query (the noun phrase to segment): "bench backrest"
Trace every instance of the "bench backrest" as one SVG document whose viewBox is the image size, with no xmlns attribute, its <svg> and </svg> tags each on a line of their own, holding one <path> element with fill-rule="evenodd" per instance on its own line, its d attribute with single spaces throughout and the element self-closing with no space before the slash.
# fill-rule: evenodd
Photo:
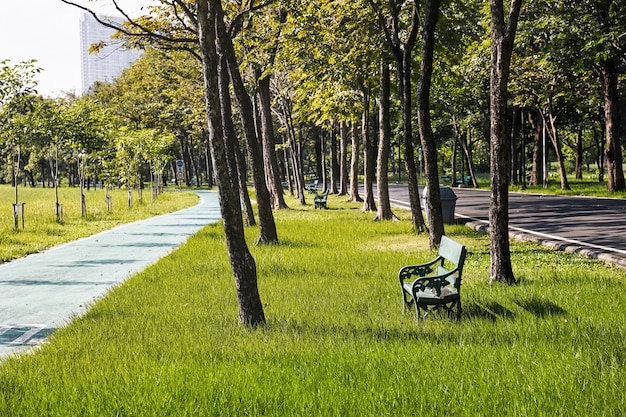
<svg viewBox="0 0 626 417">
<path fill-rule="evenodd" d="M 459 273 L 459 278 L 460 278 L 462 271 L 467 252 L 465 246 L 449 238 L 444 235 L 441 239 L 438 254 L 445 259 L 451 263 L 457 266 Z"/>
</svg>

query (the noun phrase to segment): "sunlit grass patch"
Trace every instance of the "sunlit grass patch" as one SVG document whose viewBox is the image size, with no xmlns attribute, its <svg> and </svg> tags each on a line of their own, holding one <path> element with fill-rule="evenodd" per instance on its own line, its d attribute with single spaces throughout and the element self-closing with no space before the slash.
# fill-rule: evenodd
<svg viewBox="0 0 626 417">
<path fill-rule="evenodd" d="M 168 192 L 161 194 L 154 202 L 149 191 L 145 191 L 141 202 L 134 193 L 132 205 L 128 205 L 128 193 L 125 189 L 108 191 L 113 200 L 112 210 L 106 209 L 105 190 L 92 188 L 84 191 L 87 211 L 85 217 L 81 217 L 80 194 L 79 188 L 59 188 L 59 200 L 63 207 L 63 217 L 61 222 L 57 222 L 54 190 L 50 188 L 19 188 L 19 200 L 25 204 L 23 229 L 20 221 L 18 230 L 14 228 L 13 207 L 15 200 L 14 188 L 4 185 L 0 189 L 0 263 L 47 249 L 53 246 L 93 234 L 122 224 L 182 209 L 196 204 L 198 200 L 196 195 L 192 193 Z"/>
<path fill-rule="evenodd" d="M 255 246 L 258 228 L 246 229 L 247 238 L 257 263 L 259 288 L 269 324 L 253 331 L 238 325 L 236 296 L 221 225 L 209 225 L 179 249 L 114 290 L 74 323 L 56 332 L 39 352 L 6 361 L 0 368 L 0 415 L 31 416 L 46 410 L 47 415 L 287 415 L 463 415 L 524 416 L 545 415 L 622 415 L 626 401 L 626 330 L 624 286 L 625 271 L 529 243 L 512 242 L 514 270 L 520 282 L 514 286 L 488 283 L 489 251 L 487 237 L 462 226 L 446 226 L 446 234 L 469 247 L 462 290 L 463 316 L 460 322 L 437 316 L 418 322 L 413 311 L 402 312 L 397 270 L 403 265 L 432 257 L 426 234 L 419 235 L 411 230 L 407 216 L 400 222 L 373 222 L 373 213 L 361 213 L 360 204 L 346 203 L 344 197 L 330 196 L 328 210 L 317 210 L 288 199 L 291 209 L 275 212 L 280 242 L 276 245 Z"/>
</svg>

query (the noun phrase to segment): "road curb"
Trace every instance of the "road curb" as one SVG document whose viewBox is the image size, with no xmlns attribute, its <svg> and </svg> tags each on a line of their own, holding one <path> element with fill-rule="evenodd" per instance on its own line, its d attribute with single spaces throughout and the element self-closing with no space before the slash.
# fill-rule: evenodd
<svg viewBox="0 0 626 417">
<path fill-rule="evenodd" d="M 528 233 L 509 230 L 509 237 L 522 241 L 528 241 L 538 243 L 552 249 L 580 255 L 616 266 L 626 270 L 626 260 L 620 257 L 616 256 L 609 252 L 599 250 L 572 243 L 551 239 L 547 239 Z M 479 232 L 488 233 L 489 229 L 488 225 L 483 222 L 456 218 L 456 221 Z"/>
</svg>

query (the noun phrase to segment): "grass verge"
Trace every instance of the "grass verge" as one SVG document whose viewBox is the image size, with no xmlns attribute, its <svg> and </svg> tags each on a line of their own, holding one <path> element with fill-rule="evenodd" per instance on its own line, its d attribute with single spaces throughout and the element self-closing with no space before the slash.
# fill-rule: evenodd
<svg viewBox="0 0 626 417">
<path fill-rule="evenodd" d="M 0 415 L 102 416 L 341 415 L 409 415 L 570 416 L 575 415 L 622 416 L 626 407 L 626 321 L 625 272 L 588 259 L 526 243 L 512 243 L 514 269 L 520 284 L 512 287 L 487 283 L 489 259 L 488 237 L 461 226 L 446 226 L 446 234 L 469 247 L 462 295 L 464 314 L 461 322 L 435 317 L 416 323 L 414 312 L 402 312 L 397 272 L 402 265 L 431 259 L 427 237 L 411 233 L 408 213 L 397 211 L 403 222 L 372 222 L 374 215 L 360 213 L 358 205 L 347 203 L 341 197 L 329 196 L 329 210 L 314 210 L 289 201 L 293 209 L 276 212 L 281 244 L 254 248 L 257 229 L 246 230 L 257 263 L 260 289 L 269 325 L 253 332 L 238 325 L 235 291 L 220 224 L 208 226 L 169 256 L 113 290 L 82 317 L 53 334 L 50 341 L 34 353 L 6 360 L 0 367 Z"/>
<path fill-rule="evenodd" d="M 138 201 L 137 193 L 133 194 L 133 204 L 129 207 L 127 190 L 111 190 L 110 194 L 113 200 L 112 210 L 107 210 L 104 189 L 85 190 L 87 215 L 81 218 L 80 193 L 78 188 L 61 188 L 59 201 L 63 206 L 63 222 L 56 222 L 56 215 L 54 189 L 48 188 L 19 188 L 19 201 L 25 203 L 24 218 L 24 228 L 14 229 L 13 205 L 15 201 L 15 189 L 3 184 L 0 188 L 0 263 L 4 262 L 47 249 L 53 246 L 93 234 L 123 224 L 182 209 L 196 204 L 198 200 L 196 195 L 192 193 L 167 192 L 162 194 L 153 202 L 149 192 L 145 192 L 142 202 Z"/>
</svg>

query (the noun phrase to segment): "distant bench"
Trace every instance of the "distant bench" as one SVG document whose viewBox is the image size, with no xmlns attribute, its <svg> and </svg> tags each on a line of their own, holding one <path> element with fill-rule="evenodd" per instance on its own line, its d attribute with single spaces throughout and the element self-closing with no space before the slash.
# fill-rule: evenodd
<svg viewBox="0 0 626 417">
<path fill-rule="evenodd" d="M 325 192 L 321 194 L 316 194 L 314 198 L 315 209 L 319 208 L 321 209 L 322 208 L 326 209 L 327 207 L 327 203 L 328 191 Z"/>
<path fill-rule="evenodd" d="M 305 186 L 305 188 L 308 192 L 310 194 L 315 194 L 317 191 L 318 184 L 318 180 L 317 179 L 311 184 L 309 184 Z"/>
<path fill-rule="evenodd" d="M 465 246 L 445 236 L 442 236 L 437 257 L 433 260 L 424 264 L 406 266 L 400 269 L 398 276 L 402 293 L 404 307 L 408 310 L 414 304 L 418 319 L 425 317 L 431 312 L 443 308 L 451 317 L 454 313 L 458 320 L 461 316 L 461 309 L 460 290 L 463 267 L 467 252 Z M 423 309 L 424 315 L 421 315 Z"/>
<path fill-rule="evenodd" d="M 472 177 L 469 175 L 459 178 L 457 177 L 454 185 L 467 184 L 472 184 Z M 451 184 L 452 186 L 452 176 L 450 175 L 442 175 L 440 178 L 442 184 L 446 183 L 447 184 Z"/>
</svg>

